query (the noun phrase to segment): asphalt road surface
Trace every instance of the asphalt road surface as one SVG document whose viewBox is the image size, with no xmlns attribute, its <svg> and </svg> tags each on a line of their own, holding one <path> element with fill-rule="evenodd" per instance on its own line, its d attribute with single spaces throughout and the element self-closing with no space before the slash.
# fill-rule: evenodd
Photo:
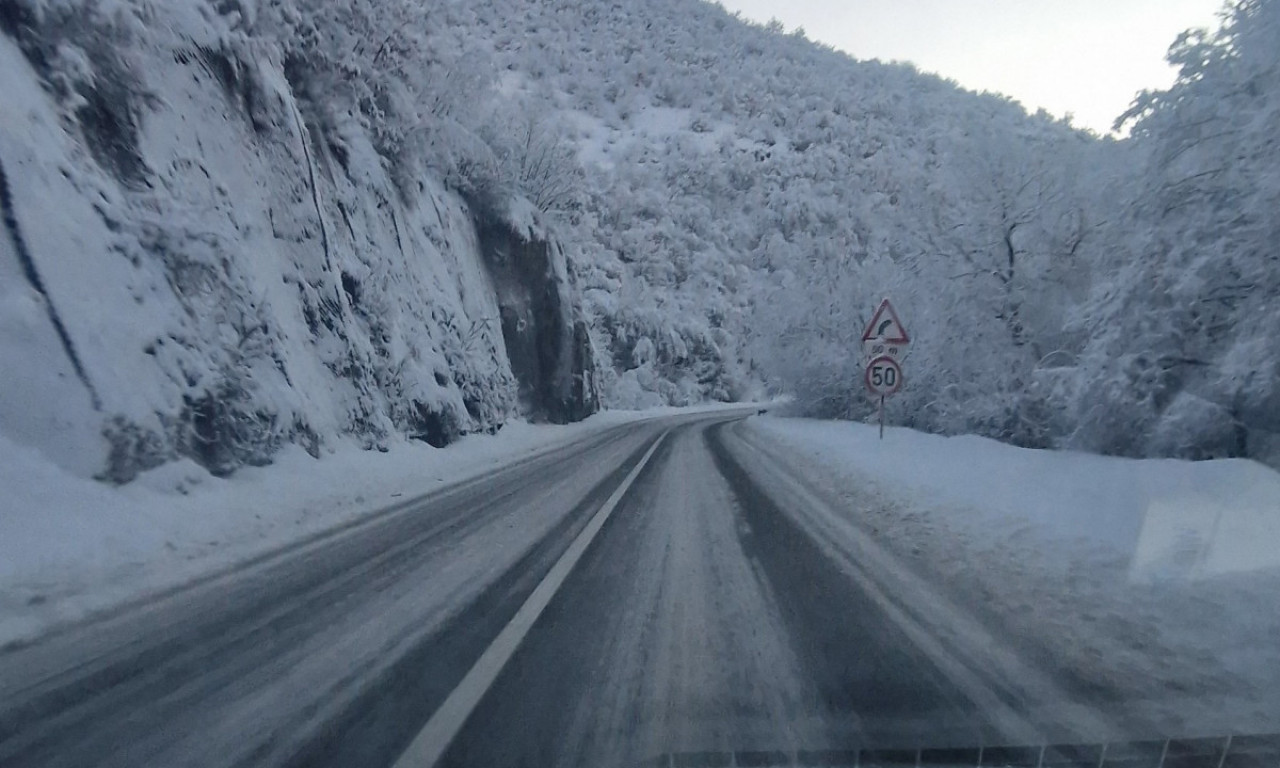
<svg viewBox="0 0 1280 768">
<path fill-rule="evenodd" d="M 751 440 L 740 413 L 659 419 L 606 431 L 395 508 L 236 569 L 53 634 L 32 645 L 0 651 L 0 766 L 554 766 L 851 764 L 855 750 L 971 747 L 1039 738 L 1016 681 L 1001 680 L 998 665 L 979 664 L 932 631 L 928 608 L 887 593 L 881 567 L 834 539 L 807 490 L 768 449 Z"/>
</svg>

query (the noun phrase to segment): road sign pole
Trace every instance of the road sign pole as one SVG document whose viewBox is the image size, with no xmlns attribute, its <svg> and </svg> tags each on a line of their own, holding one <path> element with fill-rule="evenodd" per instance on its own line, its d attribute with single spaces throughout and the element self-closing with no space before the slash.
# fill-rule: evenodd
<svg viewBox="0 0 1280 768">
<path fill-rule="evenodd" d="M 871 394 L 879 397 L 878 419 L 880 441 L 884 438 L 885 404 L 886 396 L 897 393 L 904 384 L 901 356 L 902 349 L 912 341 L 889 299 L 885 298 L 880 302 L 862 336 L 863 350 L 869 359 L 864 369 L 864 384 Z"/>
</svg>

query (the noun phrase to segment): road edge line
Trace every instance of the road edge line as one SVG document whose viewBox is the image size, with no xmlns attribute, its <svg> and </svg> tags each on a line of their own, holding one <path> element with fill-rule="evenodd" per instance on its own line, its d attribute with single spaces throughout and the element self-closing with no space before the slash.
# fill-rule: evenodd
<svg viewBox="0 0 1280 768">
<path fill-rule="evenodd" d="M 500 632 L 393 764 L 393 768 L 431 768 L 437 764 L 450 744 L 515 652 L 524 638 L 553 598 L 615 509 L 671 430 L 667 429 L 658 438 L 638 463 L 605 502 L 535 588 L 510 621 Z"/>
</svg>

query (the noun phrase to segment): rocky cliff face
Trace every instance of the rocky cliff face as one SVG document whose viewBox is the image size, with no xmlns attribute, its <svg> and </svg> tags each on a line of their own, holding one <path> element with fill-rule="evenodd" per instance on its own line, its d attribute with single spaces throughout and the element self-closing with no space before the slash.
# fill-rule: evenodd
<svg viewBox="0 0 1280 768">
<path fill-rule="evenodd" d="M 559 243 L 532 226 L 514 226 L 511 222 L 485 215 L 479 227 L 480 248 L 488 271 L 494 281 L 500 312 L 502 331 L 512 370 L 518 381 L 518 398 L 523 411 L 536 419 L 559 423 L 579 420 L 598 409 L 598 395 L 593 378 L 594 360 L 587 326 L 575 302 L 564 253 Z M 526 214 L 527 220 L 533 222 L 532 214 Z"/>
<path fill-rule="evenodd" d="M 280 446 L 297 442 L 316 455 L 335 439 L 355 439 L 372 449 L 405 435 L 441 446 L 470 431 L 495 430 L 515 415 L 558 422 L 579 419 L 596 409 L 591 350 L 559 244 L 533 214 L 482 217 L 432 177 L 397 179 L 360 122 L 322 119 L 297 92 L 288 66 L 269 50 L 229 52 L 193 28 L 139 39 L 116 51 L 72 31 L 56 41 L 29 20 L 6 18 L 0 41 L 0 70 L 5 106 L 0 115 L 0 159 L 5 177 L 0 257 L 0 361 L 8 369 L 0 400 L 0 432 L 78 473 L 122 483 L 149 467 L 183 455 L 223 475 L 242 465 L 268 463 Z"/>
</svg>

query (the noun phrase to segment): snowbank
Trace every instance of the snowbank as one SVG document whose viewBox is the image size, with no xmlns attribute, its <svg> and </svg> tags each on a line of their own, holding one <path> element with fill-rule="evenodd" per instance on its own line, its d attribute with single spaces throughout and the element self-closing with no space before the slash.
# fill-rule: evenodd
<svg viewBox="0 0 1280 768">
<path fill-rule="evenodd" d="M 784 439 L 803 440 L 798 449 L 813 453 L 829 466 L 871 475 L 875 482 L 918 505 L 943 505 L 948 522 L 981 531 L 999 530 L 1008 535 L 1029 535 L 1046 542 L 1072 542 L 1131 554 L 1135 577 L 1163 567 L 1160 575 L 1198 577 L 1227 572 L 1280 567 L 1280 473 L 1251 460 L 1236 459 L 1201 462 L 1120 459 L 1081 453 L 1023 449 L 975 436 L 944 437 L 889 427 L 882 442 L 875 427 L 841 422 L 763 419 L 759 425 Z M 1193 560 L 1164 558 L 1173 539 L 1197 554 Z"/>
<path fill-rule="evenodd" d="M 1150 735 L 1210 735 L 1234 730 L 1275 730 L 1280 724 L 1280 619 L 1270 608 L 1280 587 L 1280 474 L 1253 461 L 1132 460 L 1073 453 L 1022 449 L 978 437 L 942 437 L 889 427 L 882 442 L 875 427 L 851 423 L 765 417 L 752 419 L 750 426 L 841 502 L 840 506 L 863 529 L 1020 642 L 1085 696 L 1087 703 L 1120 707 L 1115 716 Z"/>
</svg>

